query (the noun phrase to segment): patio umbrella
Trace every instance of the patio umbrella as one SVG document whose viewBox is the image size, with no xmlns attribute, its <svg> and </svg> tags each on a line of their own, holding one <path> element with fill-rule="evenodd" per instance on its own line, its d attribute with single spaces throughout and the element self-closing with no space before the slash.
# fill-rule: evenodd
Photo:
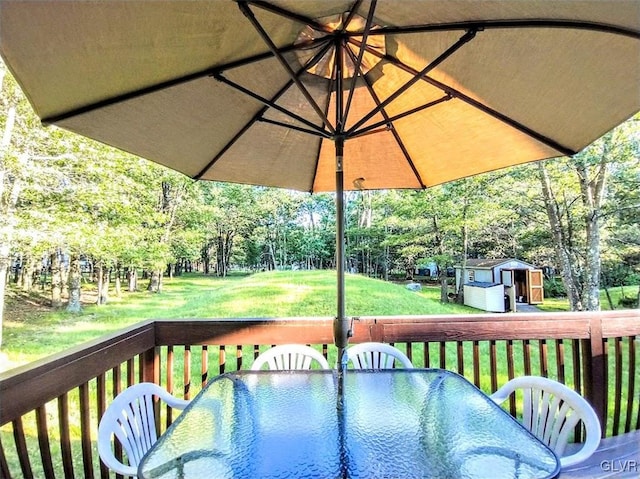
<svg viewBox="0 0 640 479">
<path fill-rule="evenodd" d="M 44 124 L 54 124 L 177 170 L 193 178 L 272 186 L 314 192 L 335 190 L 337 202 L 337 311 L 334 332 L 342 356 L 349 335 L 344 298 L 344 189 L 422 188 L 516 164 L 574 153 L 640 110 L 640 2 L 636 0 L 402 0 L 336 0 L 52 1 L 0 0 L 0 52 Z"/>
</svg>

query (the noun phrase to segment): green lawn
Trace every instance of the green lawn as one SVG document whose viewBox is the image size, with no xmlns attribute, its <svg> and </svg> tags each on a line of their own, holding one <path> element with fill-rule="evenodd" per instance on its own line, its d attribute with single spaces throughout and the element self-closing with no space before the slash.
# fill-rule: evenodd
<svg viewBox="0 0 640 479">
<path fill-rule="evenodd" d="M 638 285 L 630 285 L 632 286 L 616 287 L 609 288 L 609 292 L 614 309 L 624 309 L 620 304 L 621 298 L 633 298 L 637 296 L 638 292 Z M 537 305 L 541 310 L 549 312 L 556 311 L 569 311 L 569 304 L 567 298 L 545 298 L 543 305 Z M 600 304 L 602 310 L 611 310 L 610 304 L 605 291 L 601 289 L 600 294 Z"/>
<path fill-rule="evenodd" d="M 81 313 L 51 312 L 36 311 L 20 315 L 10 312 L 19 310 L 19 305 L 9 308 L 4 323 L 2 352 L 8 359 L 0 370 L 26 363 L 146 319 L 159 318 L 222 318 L 269 317 L 334 316 L 336 309 L 336 277 L 334 271 L 277 271 L 220 278 L 195 274 L 164 280 L 163 293 L 155 294 L 145 292 L 123 293 L 121 298 L 111 297 L 107 305 L 87 305 Z M 346 275 L 346 307 L 348 316 L 383 315 L 413 315 L 479 313 L 483 311 L 454 304 L 440 304 L 438 288 L 426 288 L 421 292 L 411 292 L 403 286 L 356 275 Z"/>
</svg>

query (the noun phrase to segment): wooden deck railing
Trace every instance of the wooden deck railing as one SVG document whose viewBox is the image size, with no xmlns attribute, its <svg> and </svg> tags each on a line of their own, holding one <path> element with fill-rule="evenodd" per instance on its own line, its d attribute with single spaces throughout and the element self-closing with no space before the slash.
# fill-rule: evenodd
<svg viewBox="0 0 640 479">
<path fill-rule="evenodd" d="M 248 368 L 259 352 L 275 344 L 302 343 L 317 346 L 333 364 L 337 353 L 332 344 L 332 318 L 291 318 L 287 319 L 199 320 L 158 320 L 145 322 L 26 366 L 0 374 L 0 478 L 110 478 L 110 472 L 100 464 L 95 443 L 98 421 L 111 399 L 127 386 L 142 381 L 156 381 L 179 397 L 192 398 L 210 378 L 220 373 Z M 640 344 L 640 313 L 636 310 L 616 312 L 407 317 L 361 318 L 354 320 L 352 342 L 377 341 L 395 344 L 409 356 L 416 367 L 437 367 L 457 371 L 489 394 L 511 377 L 523 374 L 541 375 L 557 379 L 583 394 L 592 404 L 600 417 L 605 435 L 612 436 L 640 428 Z M 171 422 L 171 411 L 162 411 L 162 429 Z"/>
</svg>

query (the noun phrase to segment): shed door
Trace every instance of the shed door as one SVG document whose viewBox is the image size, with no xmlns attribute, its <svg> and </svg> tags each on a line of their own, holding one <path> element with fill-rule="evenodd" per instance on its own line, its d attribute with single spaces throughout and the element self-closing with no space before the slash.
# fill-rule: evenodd
<svg viewBox="0 0 640 479">
<path fill-rule="evenodd" d="M 527 278 L 528 300 L 528 304 L 539 304 L 543 303 L 543 275 L 542 270 L 537 270 L 527 270 Z"/>
</svg>

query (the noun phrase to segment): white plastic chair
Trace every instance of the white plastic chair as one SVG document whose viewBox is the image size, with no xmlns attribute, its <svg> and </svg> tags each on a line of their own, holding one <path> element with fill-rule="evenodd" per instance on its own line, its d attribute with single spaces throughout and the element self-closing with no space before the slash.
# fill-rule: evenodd
<svg viewBox="0 0 640 479">
<path fill-rule="evenodd" d="M 275 346 L 260 354 L 255 360 L 250 369 L 254 371 L 260 370 L 266 365 L 269 370 L 306 370 L 310 369 L 314 361 L 320 364 L 321 369 L 331 369 L 325 357 L 319 352 L 310 346 L 295 344 L 283 345 Z"/>
<path fill-rule="evenodd" d="M 106 410 L 100 421 L 98 431 L 98 452 L 104 464 L 116 473 L 133 477 L 137 477 L 137 466 L 144 455 L 157 440 L 157 435 L 154 408 L 154 396 L 158 397 L 173 408 L 182 410 L 186 407 L 189 401 L 176 398 L 164 389 L 153 383 L 139 383 L 126 389 L 116 397 Z M 120 443 L 126 453 L 129 465 L 125 464 L 115 457 L 112 447 L 112 439 L 114 435 Z"/>
<path fill-rule="evenodd" d="M 544 377 L 522 376 L 509 381 L 491 396 L 492 400 L 499 404 L 503 403 L 512 393 L 519 389 L 523 391 L 523 425 L 557 454 L 563 468 L 580 462 L 591 456 L 598 447 L 601 439 L 601 427 L 596 413 L 587 401 L 580 395 L 566 386 L 558 382 Z M 575 452 L 565 455 L 568 442 L 575 427 L 581 420 L 584 425 L 586 439 L 580 448 Z"/>
<path fill-rule="evenodd" d="M 413 368 L 411 361 L 406 355 L 396 348 L 388 344 L 375 342 L 362 343 L 357 344 L 347 349 L 347 353 L 348 361 L 352 363 L 354 369 L 392 369 L 397 362 L 401 368 L 409 369 Z"/>
</svg>

